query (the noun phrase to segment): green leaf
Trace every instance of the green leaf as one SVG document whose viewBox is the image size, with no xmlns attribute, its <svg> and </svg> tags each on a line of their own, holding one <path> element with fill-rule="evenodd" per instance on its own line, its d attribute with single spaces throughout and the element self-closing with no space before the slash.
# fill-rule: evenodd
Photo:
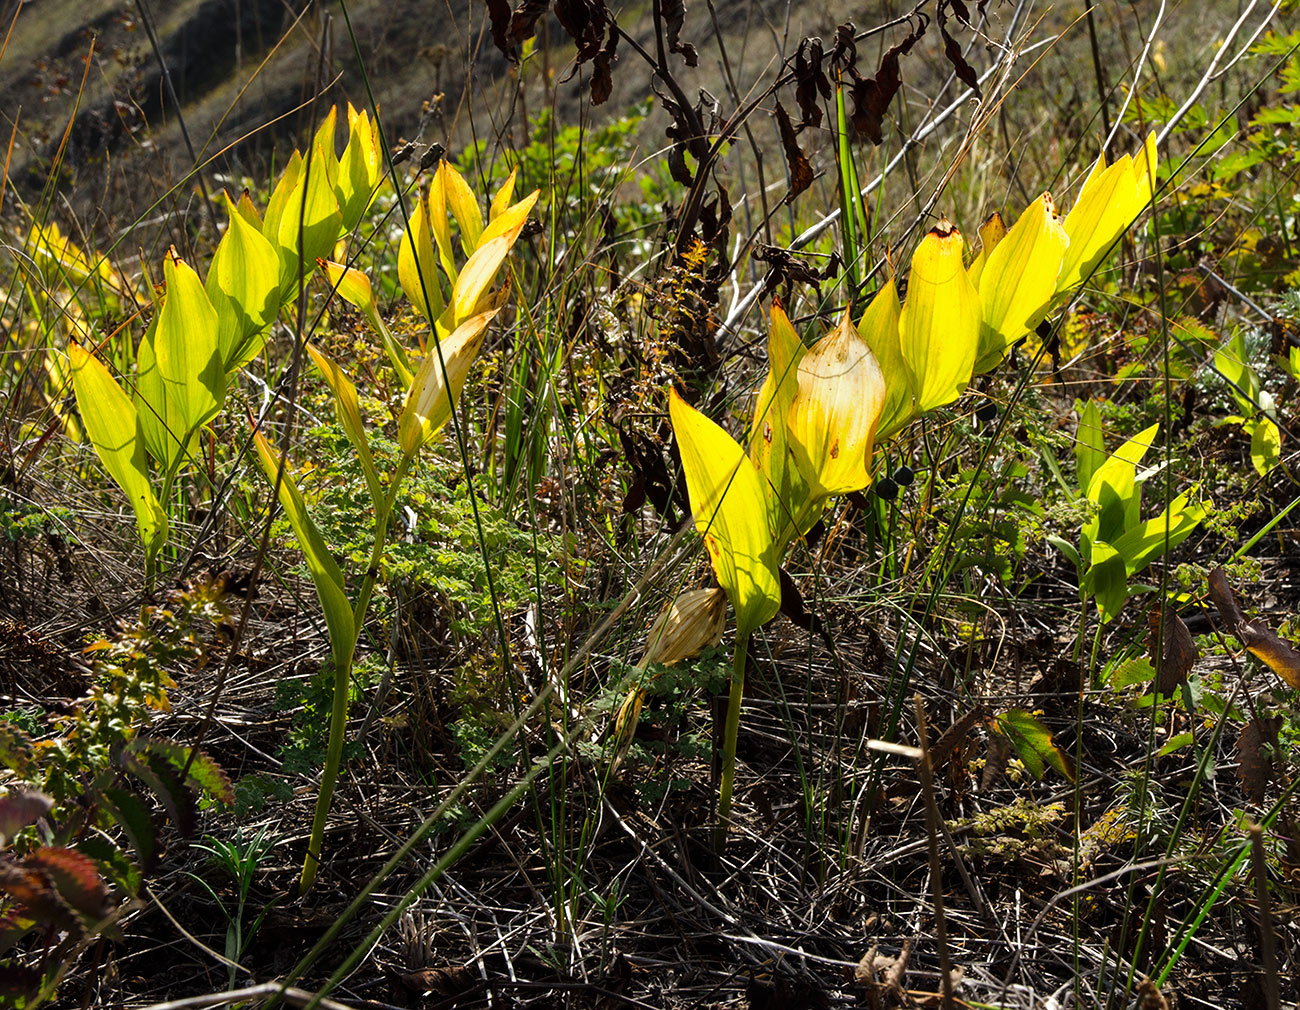
<svg viewBox="0 0 1300 1010">
<path fill-rule="evenodd" d="M 690 406 L 674 390 L 670 391 L 670 413 L 681 456 L 696 527 L 704 538 L 716 578 L 731 600 L 737 616 L 737 636 L 744 637 L 777 614 L 780 604 L 780 586 L 764 496 L 757 471 L 741 447 L 718 425 Z"/>
<path fill-rule="evenodd" d="M 1085 547 L 1094 540 L 1113 541 L 1140 520 L 1141 497 L 1136 482 L 1136 469 L 1154 441 L 1159 428 L 1157 422 L 1127 441 L 1092 474 L 1087 490 L 1087 496 L 1099 509 L 1098 513 L 1084 529 L 1083 536 Z"/>
<path fill-rule="evenodd" d="M 225 370 L 218 346 L 218 317 L 196 273 L 172 254 L 165 262 L 166 297 L 153 338 L 153 349 L 166 400 L 174 407 L 180 425 L 179 434 L 184 438 L 215 417 L 222 407 L 225 391 Z"/>
<path fill-rule="evenodd" d="M 223 193 L 230 222 L 210 265 L 205 284 L 205 290 L 218 316 L 218 348 L 224 368 L 228 373 L 248 362 L 260 348 L 257 338 L 273 320 L 279 305 L 279 258 L 275 248 L 256 227 L 243 217 L 227 194 Z"/>
<path fill-rule="evenodd" d="M 1260 397 L 1261 381 L 1258 372 L 1248 364 L 1243 334 L 1238 332 L 1214 354 L 1215 368 L 1229 384 L 1229 392 L 1243 414 L 1252 415 L 1257 411 Z"/>
<path fill-rule="evenodd" d="M 1091 543 L 1090 565 L 1084 578 L 1082 588 L 1085 594 L 1094 599 L 1102 622 L 1107 623 L 1115 617 L 1123 607 L 1128 595 L 1127 572 L 1123 557 L 1107 542 L 1099 540 Z"/>
<path fill-rule="evenodd" d="M 1053 741 L 1051 733 L 1036 717 L 1023 709 L 1014 709 L 999 714 L 995 718 L 998 727 L 1011 743 L 1020 759 L 1035 778 L 1041 778 L 1046 766 L 1053 767 L 1069 780 L 1074 782 L 1074 772 L 1068 757 Z"/>
<path fill-rule="evenodd" d="M 1281 461 L 1281 434 L 1277 425 L 1265 416 L 1244 424 L 1242 429 L 1249 434 L 1251 439 L 1250 448 L 1252 463 L 1260 475 L 1266 475 Z"/>
<path fill-rule="evenodd" d="M 1086 494 L 1093 476 L 1106 460 L 1101 423 L 1100 411 L 1096 401 L 1090 399 L 1080 413 L 1076 436 L 1075 455 L 1077 467 L 1077 481 L 1080 492 Z"/>
<path fill-rule="evenodd" d="M 127 496 L 135 513 L 140 537 L 148 556 L 152 558 L 166 541 L 168 529 L 167 518 L 149 483 L 144 438 L 136 408 L 102 363 L 89 352 L 76 344 L 70 344 L 69 349 L 74 389 L 80 415 L 88 437 L 108 473 Z"/>
<path fill-rule="evenodd" d="M 296 535 L 321 603 L 331 644 L 336 669 L 348 669 L 355 645 L 356 633 L 352 610 L 345 593 L 343 575 L 310 517 L 303 499 L 286 466 L 279 482 L 279 500 Z M 280 469 L 280 461 L 274 450 L 261 432 L 255 429 L 253 434 L 263 472 L 274 489 Z"/>
<path fill-rule="evenodd" d="M 1117 690 L 1149 682 L 1154 679 L 1156 671 L 1150 660 L 1145 657 L 1139 657 L 1121 664 L 1112 670 L 1108 678 L 1108 683 L 1111 688 Z"/>
<path fill-rule="evenodd" d="M 1109 545 L 1123 558 L 1127 575 L 1131 577 L 1144 569 L 1153 561 L 1185 540 L 1196 528 L 1205 516 L 1204 509 L 1197 505 L 1189 505 L 1187 495 L 1180 495 L 1171 502 L 1169 508 L 1156 517 L 1131 527 Z M 1166 527 L 1169 535 L 1166 541 Z"/>
</svg>

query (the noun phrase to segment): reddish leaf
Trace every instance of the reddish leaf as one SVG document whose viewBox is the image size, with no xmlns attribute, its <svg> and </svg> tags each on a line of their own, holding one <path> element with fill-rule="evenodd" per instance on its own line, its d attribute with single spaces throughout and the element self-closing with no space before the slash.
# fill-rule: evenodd
<svg viewBox="0 0 1300 1010">
<path fill-rule="evenodd" d="M 0 892 L 8 895 L 15 903 L 20 916 L 55 928 L 77 933 L 82 931 L 80 921 L 57 891 L 50 876 L 37 866 L 10 862 L 0 862 Z"/>
<path fill-rule="evenodd" d="M 81 853 L 71 849 L 56 847 L 43 847 L 26 857 L 24 864 L 44 871 L 53 883 L 61 897 L 74 909 L 94 921 L 104 918 L 109 910 L 107 889 L 101 880 L 93 861 Z"/>
<path fill-rule="evenodd" d="M 20 830 L 33 824 L 53 807 L 53 800 L 44 794 L 36 791 L 14 791 L 0 797 L 0 841 L 7 842 L 15 836 Z"/>
<path fill-rule="evenodd" d="M 785 199 L 785 203 L 790 203 L 809 187 L 813 180 L 813 172 L 807 158 L 799 147 L 795 131 L 788 114 L 779 100 L 776 105 L 776 117 L 787 162 L 790 179 L 790 187 Z"/>
<path fill-rule="evenodd" d="M 165 738 L 150 738 L 138 747 L 144 752 L 163 758 L 179 773 L 189 765 L 187 784 L 200 789 L 229 807 L 234 804 L 234 791 L 229 779 L 218 763 L 206 753 L 199 750 L 190 761 L 191 748 Z"/>
</svg>

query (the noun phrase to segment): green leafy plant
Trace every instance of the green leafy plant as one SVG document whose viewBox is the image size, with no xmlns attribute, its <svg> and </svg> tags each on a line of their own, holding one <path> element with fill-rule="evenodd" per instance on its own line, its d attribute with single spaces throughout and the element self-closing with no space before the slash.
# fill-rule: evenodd
<svg viewBox="0 0 1300 1010">
<path fill-rule="evenodd" d="M 1155 440 L 1159 425 L 1152 425 L 1127 441 L 1112 454 L 1107 455 L 1103 444 L 1100 407 L 1092 399 L 1081 409 L 1075 453 L 1079 495 L 1090 503 L 1094 512 L 1081 528 L 1078 548 L 1055 536 L 1049 540 L 1074 562 L 1080 573 L 1080 599 L 1094 601 L 1103 624 L 1119 614 L 1131 592 L 1128 581 L 1190 536 L 1205 516 L 1205 510 L 1186 493 L 1178 495 L 1154 518 L 1142 520 L 1142 483 L 1137 469 Z"/>
<path fill-rule="evenodd" d="M 1239 411 L 1239 415 L 1227 415 L 1219 420 L 1219 425 L 1239 424 L 1250 441 L 1250 453 L 1252 464 L 1259 474 L 1266 475 L 1278 464 L 1282 455 L 1282 437 L 1277 422 L 1277 408 L 1273 396 L 1263 388 L 1259 372 L 1249 364 L 1244 333 L 1238 332 L 1215 352 L 1214 359 L 1216 369 L 1226 382 L 1231 397 Z"/>
<path fill-rule="evenodd" d="M 407 389 L 397 428 L 401 455 L 391 472 L 381 476 L 375 464 L 354 384 L 342 370 L 316 347 L 307 346 L 313 361 L 333 394 L 338 421 L 357 455 L 366 480 L 373 516 L 370 562 L 354 597 L 350 600 L 341 569 L 326 546 L 289 468 L 257 426 L 253 432 L 258 458 L 301 547 L 322 608 L 331 645 L 334 682 L 326 760 L 300 883 L 302 893 L 311 888 L 318 870 L 326 821 L 342 760 L 349 684 L 357 640 L 362 630 L 383 559 L 393 507 L 405 479 L 421 448 L 435 437 L 451 419 L 462 388 L 492 320 L 498 313 L 507 292 L 492 287 L 538 196 L 536 192 L 512 205 L 513 175 L 495 196 L 486 224 L 473 192 L 460 174 L 445 162 L 440 164 L 429 193 L 418 201 L 399 251 L 399 275 L 405 293 L 431 327 L 432 345 L 416 367 L 385 327 L 376 308 L 369 279 L 359 271 L 321 260 L 337 293 L 360 308 L 368 322 L 378 331 L 394 370 Z M 458 268 L 450 231 L 454 221 L 466 262 Z"/>
</svg>

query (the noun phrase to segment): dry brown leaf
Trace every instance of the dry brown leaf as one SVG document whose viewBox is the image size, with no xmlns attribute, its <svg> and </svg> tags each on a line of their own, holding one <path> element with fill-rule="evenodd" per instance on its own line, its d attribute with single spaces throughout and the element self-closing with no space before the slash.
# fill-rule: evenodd
<svg viewBox="0 0 1300 1010">
<path fill-rule="evenodd" d="M 1208 577 L 1209 593 L 1226 625 L 1250 652 L 1266 664 L 1291 688 L 1300 689 L 1300 653 L 1294 646 L 1278 637 L 1261 622 L 1246 619 L 1240 609 L 1222 568 L 1215 568 Z"/>
<path fill-rule="evenodd" d="M 1277 747 L 1281 718 L 1275 716 L 1270 718 L 1254 718 L 1242 727 L 1236 745 L 1239 757 L 1238 777 L 1248 798 L 1256 805 L 1263 805 L 1267 788 L 1276 775 L 1277 769 L 1273 759 Z"/>
<path fill-rule="evenodd" d="M 1158 611 L 1151 611 L 1148 616 L 1149 629 L 1148 654 L 1157 673 L 1154 683 L 1160 694 L 1172 695 L 1186 679 L 1199 656 L 1194 640 L 1182 619 L 1171 606 L 1165 605 L 1163 637 L 1159 634 L 1160 618 Z M 1158 658 L 1157 652 L 1160 647 L 1161 636 L 1163 639 L 1163 658 Z"/>
</svg>

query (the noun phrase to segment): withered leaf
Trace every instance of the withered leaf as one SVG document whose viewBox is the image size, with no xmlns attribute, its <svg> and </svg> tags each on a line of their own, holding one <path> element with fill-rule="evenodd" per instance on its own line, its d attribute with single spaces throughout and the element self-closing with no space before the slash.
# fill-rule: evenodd
<svg viewBox="0 0 1300 1010">
<path fill-rule="evenodd" d="M 1138 985 L 1137 993 L 1140 999 L 1139 1010 L 1170 1010 L 1170 1005 L 1167 998 L 1163 995 L 1157 985 L 1148 978 L 1144 978 Z"/>
<path fill-rule="evenodd" d="M 834 648 L 823 623 L 818 616 L 807 610 L 800 591 L 797 585 L 784 567 L 779 569 L 781 593 L 780 613 L 784 614 L 799 628 L 822 637 L 827 643 L 828 647 Z"/>
<path fill-rule="evenodd" d="M 594 106 L 602 104 L 609 98 L 612 91 L 612 64 L 617 58 L 616 53 L 619 34 L 617 26 L 611 22 L 609 26 L 607 39 L 605 45 L 595 57 L 590 85 L 591 101 Z"/>
<path fill-rule="evenodd" d="M 524 0 L 514 10 L 511 19 L 509 31 L 509 39 L 511 43 L 518 45 L 535 35 L 537 22 L 547 9 L 550 0 Z"/>
<path fill-rule="evenodd" d="M 1000 733 L 989 733 L 987 737 L 987 753 L 985 766 L 981 778 L 980 789 L 981 793 L 988 793 L 1005 772 L 1011 753 L 1010 741 Z"/>
<path fill-rule="evenodd" d="M 517 55 L 510 41 L 510 31 L 512 16 L 512 11 L 508 0 L 487 0 L 487 5 L 493 40 L 498 49 L 513 62 L 517 62 Z"/>
<path fill-rule="evenodd" d="M 840 66 L 851 72 L 855 70 L 857 57 L 857 52 L 855 38 L 855 25 L 851 22 L 845 22 L 837 27 L 833 46 L 830 55 L 830 61 L 833 66 Z"/>
<path fill-rule="evenodd" d="M 829 100 L 832 93 L 830 82 L 823 69 L 823 52 L 821 40 L 814 37 L 802 39 L 796 54 L 794 72 L 796 80 L 796 102 L 801 112 L 800 129 L 807 125 L 820 126 L 823 115 L 817 96 Z"/>
<path fill-rule="evenodd" d="M 669 50 L 674 53 L 680 54 L 688 67 L 696 67 L 698 63 L 698 53 L 692 44 L 680 42 L 680 33 L 684 23 L 686 8 L 684 0 L 663 0 L 661 7 Z"/>
<path fill-rule="evenodd" d="M 1267 718 L 1256 717 L 1242 727 L 1236 744 L 1239 760 L 1237 773 L 1244 791 L 1253 804 L 1260 805 L 1264 803 L 1267 787 L 1276 776 L 1277 768 L 1273 758 L 1277 751 L 1281 717 L 1276 716 Z"/>
<path fill-rule="evenodd" d="M 603 0 L 555 0 L 553 7 L 557 20 L 577 46 L 576 61 L 580 64 L 595 58 L 600 51 L 606 28 L 611 19 Z"/>
<path fill-rule="evenodd" d="M 949 0 L 948 7 L 958 19 L 969 27 L 971 27 L 971 23 L 969 10 L 963 0 Z M 980 4 L 981 12 L 982 13 L 983 4 Z"/>
<path fill-rule="evenodd" d="M 452 997 L 465 993 L 474 987 L 476 980 L 464 966 L 455 966 L 444 969 L 430 968 L 402 974 L 399 977 L 403 986 L 413 994 L 420 995 L 429 994 L 445 997 Z"/>
<path fill-rule="evenodd" d="M 1155 683 L 1158 692 L 1165 695 L 1172 695 L 1185 680 L 1199 657 L 1199 653 L 1192 637 L 1183 620 L 1171 606 L 1166 605 L 1164 610 L 1163 659 L 1156 654 L 1160 640 L 1159 628 L 1161 623 L 1158 611 L 1151 611 L 1148 616 L 1149 629 L 1148 650 L 1152 665 L 1157 671 Z"/>
<path fill-rule="evenodd" d="M 941 25 L 940 30 L 944 43 L 945 56 L 952 65 L 957 77 L 973 91 L 977 97 L 982 97 L 977 74 L 973 67 L 967 62 L 958 43 Z"/>
<path fill-rule="evenodd" d="M 901 87 L 900 58 L 907 53 L 924 32 L 928 22 L 923 20 L 920 26 L 911 33 L 901 42 L 886 52 L 874 78 L 862 78 L 855 83 L 851 91 L 854 107 L 851 118 L 858 133 L 866 136 L 875 146 L 883 143 L 883 117 L 893 99 Z"/>
<path fill-rule="evenodd" d="M 929 752 L 932 765 L 937 768 L 951 756 L 970 732 L 987 714 L 983 705 L 976 705 L 950 725 L 929 748 Z"/>
<path fill-rule="evenodd" d="M 1246 619 L 1239 607 L 1222 568 L 1215 568 L 1208 577 L 1209 593 L 1226 625 L 1250 652 L 1266 664 L 1291 688 L 1300 689 L 1300 654 L 1294 646 L 1278 637 L 1261 622 Z"/>
<path fill-rule="evenodd" d="M 779 100 L 776 105 L 776 117 L 790 177 L 790 187 L 785 198 L 785 203 L 790 203 L 811 186 L 814 176 L 809 160 L 799 147 L 795 130 L 788 114 Z"/>
</svg>

